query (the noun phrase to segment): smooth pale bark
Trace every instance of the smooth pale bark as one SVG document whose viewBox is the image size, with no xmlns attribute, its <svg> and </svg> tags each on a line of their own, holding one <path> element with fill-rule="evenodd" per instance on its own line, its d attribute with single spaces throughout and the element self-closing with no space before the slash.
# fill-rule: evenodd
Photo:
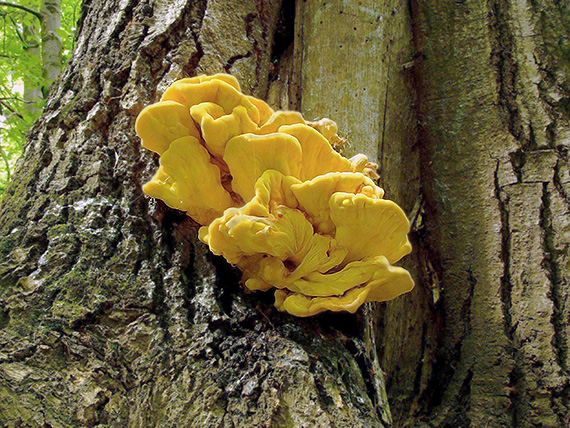
<svg viewBox="0 0 570 428">
<path fill-rule="evenodd" d="M 364 344 L 352 331 L 342 332 L 346 315 L 299 319 L 275 311 L 271 295 L 245 293 L 238 284 L 238 274 L 223 261 L 212 256 L 197 238 L 197 226 L 184 215 L 142 195 L 141 186 L 157 170 L 157 156 L 142 149 L 134 130 L 134 120 L 144 106 L 157 101 L 165 87 L 175 79 L 202 72 L 232 72 L 241 79 L 244 91 L 263 97 L 267 95 L 273 39 L 280 12 L 279 2 L 158 0 L 86 2 L 75 51 L 57 86 L 51 91 L 44 113 L 32 130 L 16 175 L 4 198 L 0 214 L 0 422 L 1 426 L 224 427 L 383 427 L 364 380 L 370 376 L 363 354 Z"/>
<path fill-rule="evenodd" d="M 28 58 L 32 61 L 41 61 L 41 40 L 36 27 L 27 25 L 23 29 L 23 35 L 26 46 L 24 48 L 24 56 Z M 24 103 L 24 108 L 28 111 L 35 114 L 39 113 L 38 103 L 43 99 L 41 88 L 34 82 L 30 82 L 27 78 L 24 81 L 24 91 L 23 95 Z"/>
<path fill-rule="evenodd" d="M 42 0 L 40 12 L 42 17 L 41 22 L 42 56 L 43 76 L 46 88 L 49 88 L 61 72 L 62 62 L 62 44 L 61 37 L 56 33 L 61 27 L 61 0 Z"/>
<path fill-rule="evenodd" d="M 380 101 L 385 99 L 387 71 L 382 59 L 387 49 L 385 2 L 363 1 L 298 2 L 295 33 L 296 59 L 300 77 L 299 86 L 301 111 L 311 120 L 328 117 L 337 122 L 342 134 L 349 138 L 350 146 L 345 149 L 348 156 L 363 153 L 373 160 L 378 156 L 378 142 L 381 138 L 383 124 L 378 119 L 384 116 L 384 104 Z"/>
<path fill-rule="evenodd" d="M 25 26 L 23 30 L 24 43 L 27 45 L 24 47 L 25 55 L 37 57 L 41 61 L 42 69 L 43 89 L 47 90 L 59 75 L 61 71 L 62 63 L 62 46 L 61 37 L 56 33 L 61 27 L 61 0 L 42 0 L 39 12 L 28 7 L 8 2 L 2 2 L 1 6 L 4 6 L 21 9 L 33 15 L 38 18 L 41 27 L 39 34 L 35 26 Z M 43 99 L 44 95 L 40 86 L 24 81 L 24 107 L 31 112 L 38 113 L 39 111 L 35 104 Z"/>
</svg>

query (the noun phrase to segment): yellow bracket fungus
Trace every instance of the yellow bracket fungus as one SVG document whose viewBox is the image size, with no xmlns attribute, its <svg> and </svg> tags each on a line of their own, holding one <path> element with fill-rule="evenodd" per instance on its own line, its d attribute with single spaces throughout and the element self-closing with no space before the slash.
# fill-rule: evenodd
<svg viewBox="0 0 570 428">
<path fill-rule="evenodd" d="M 266 290 L 276 287 L 276 307 L 298 316 L 310 316 L 325 310 L 345 310 L 354 312 L 363 301 L 391 299 L 411 289 L 414 285 L 407 270 L 390 265 L 410 252 L 411 247 L 407 238 L 409 223 L 404 213 L 395 203 L 378 198 L 383 193 L 360 173 L 328 173 L 304 182 L 286 176 L 274 170 L 268 170 L 255 182 L 255 196 L 242 207 L 229 209 L 206 228 L 202 228 L 200 238 L 209 245 L 214 254 L 221 255 L 242 270 L 246 287 L 252 290 Z M 327 225 L 325 233 L 320 233 L 316 226 L 314 210 L 326 205 L 327 209 L 318 211 L 320 223 Z M 310 189 L 319 189 L 317 203 L 311 206 L 306 199 L 315 193 Z M 354 190 L 350 193 L 336 190 Z"/>
<path fill-rule="evenodd" d="M 413 282 L 407 270 L 392 265 L 412 250 L 408 239 L 409 223 L 404 213 L 395 203 L 383 199 L 384 191 L 375 184 L 375 166 L 362 154 L 348 160 L 335 151 L 333 146 L 342 144 L 335 123 L 328 119 L 307 123 L 298 112 L 273 111 L 264 101 L 242 94 L 236 79 L 228 74 L 181 79 L 167 89 L 159 102 L 145 108 L 137 118 L 136 129 L 143 146 L 160 155 L 160 167 L 151 181 L 143 186 L 144 192 L 165 202 L 168 206 L 184 211 L 202 226 L 198 236 L 214 252 L 242 270 L 245 287 L 253 291 L 275 290 L 275 307 L 297 316 L 311 316 L 327 310 L 355 312 L 364 302 L 389 300 L 413 289 Z"/>
</svg>

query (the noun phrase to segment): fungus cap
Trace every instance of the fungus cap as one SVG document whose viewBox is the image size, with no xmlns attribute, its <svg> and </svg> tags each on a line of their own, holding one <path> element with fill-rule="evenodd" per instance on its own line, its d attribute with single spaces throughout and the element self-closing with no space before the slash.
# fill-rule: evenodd
<svg viewBox="0 0 570 428">
<path fill-rule="evenodd" d="M 161 155 L 165 152 L 173 141 L 179 138 L 187 136 L 191 136 L 200 139 L 200 134 L 186 106 L 174 101 L 165 101 L 146 107 L 139 115 L 136 121 L 135 128 L 138 135 L 142 140 L 141 144 L 146 148 L 155 152 Z"/>
<path fill-rule="evenodd" d="M 301 169 L 302 155 L 302 148 L 296 138 L 284 133 L 274 133 L 266 135 L 246 134 L 237 136 L 228 141 L 223 159 L 226 163 L 233 178 L 232 183 L 232 189 L 242 197 L 245 202 L 251 200 L 255 194 L 254 186 L 259 177 L 267 170 L 275 170 L 287 176 L 299 177 Z"/>
<path fill-rule="evenodd" d="M 222 186 L 219 168 L 211 163 L 209 154 L 200 144 L 196 138 L 190 136 L 180 138 L 171 143 L 168 149 L 162 155 L 160 159 L 160 167 L 152 180 L 143 186 L 144 192 L 150 196 L 163 200 L 169 207 L 185 211 L 200 224 L 208 224 L 223 213 L 225 209 L 233 205 L 233 201 L 230 195 Z"/>
</svg>

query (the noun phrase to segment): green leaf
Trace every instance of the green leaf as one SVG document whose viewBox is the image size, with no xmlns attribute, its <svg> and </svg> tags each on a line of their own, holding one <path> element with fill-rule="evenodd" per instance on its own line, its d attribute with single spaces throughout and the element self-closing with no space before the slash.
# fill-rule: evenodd
<svg viewBox="0 0 570 428">
<path fill-rule="evenodd" d="M 62 28 L 56 29 L 56 33 L 63 39 L 69 37 L 69 32 L 65 30 L 67 29 Z"/>
</svg>

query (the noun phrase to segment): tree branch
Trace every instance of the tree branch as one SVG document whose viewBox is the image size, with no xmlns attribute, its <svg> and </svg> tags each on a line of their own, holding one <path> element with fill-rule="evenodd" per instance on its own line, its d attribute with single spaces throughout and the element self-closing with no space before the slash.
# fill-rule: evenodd
<svg viewBox="0 0 570 428">
<path fill-rule="evenodd" d="M 4 6 L 16 8 L 22 10 L 31 14 L 38 18 L 41 23 L 42 19 L 42 15 L 40 12 L 26 6 L 4 1 L 0 1 L 0 6 Z"/>
<path fill-rule="evenodd" d="M 23 118 L 22 114 L 17 111 L 13 108 L 7 103 L 2 100 L 0 100 L 0 104 L 3 106 L 15 115 L 21 119 L 23 119 Z"/>
<path fill-rule="evenodd" d="M 23 44 L 23 48 L 25 49 L 29 49 L 36 48 L 40 46 L 39 40 L 38 38 L 38 43 L 34 44 L 32 44 L 28 43 L 27 38 L 20 31 L 18 27 L 18 25 L 12 17 L 9 17 L 13 24 L 15 26 L 13 27 L 18 37 L 21 41 Z M 34 34 L 35 36 L 35 31 Z"/>
</svg>

